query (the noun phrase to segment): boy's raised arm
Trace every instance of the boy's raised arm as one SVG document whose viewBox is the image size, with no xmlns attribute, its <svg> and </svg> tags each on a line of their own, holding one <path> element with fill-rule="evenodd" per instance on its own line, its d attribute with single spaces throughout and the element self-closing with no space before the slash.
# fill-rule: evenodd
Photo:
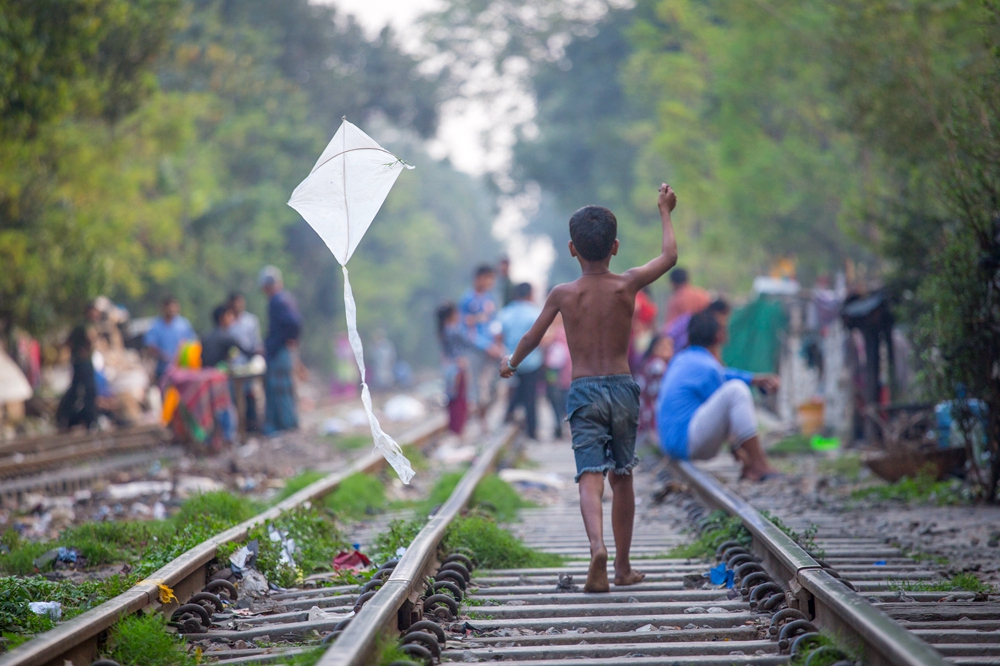
<svg viewBox="0 0 1000 666">
<path fill-rule="evenodd" d="M 624 273 L 630 280 L 637 291 L 658 279 L 673 267 L 677 261 L 677 246 L 671 218 L 671 213 L 676 205 L 676 195 L 670 186 L 664 183 L 659 189 L 658 206 L 660 212 L 663 230 L 663 237 L 661 254 L 646 264 L 629 270 Z"/>
<path fill-rule="evenodd" d="M 509 356 L 504 356 L 500 362 L 500 377 L 508 378 L 513 375 L 517 367 L 541 342 L 559 310 L 557 302 L 558 286 L 551 291 L 546 300 L 541 312 L 533 325 L 521 339 L 513 353 Z"/>
</svg>

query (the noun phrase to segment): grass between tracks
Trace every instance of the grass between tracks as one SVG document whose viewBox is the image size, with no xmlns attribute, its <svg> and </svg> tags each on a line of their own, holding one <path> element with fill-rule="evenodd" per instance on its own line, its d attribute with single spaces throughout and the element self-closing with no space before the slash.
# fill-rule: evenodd
<svg viewBox="0 0 1000 666">
<path fill-rule="evenodd" d="M 534 507 L 534 503 L 524 500 L 511 485 L 501 479 L 494 473 L 483 478 L 474 491 L 469 506 L 491 514 L 501 521 L 510 521 L 516 519 L 520 509 Z M 463 471 L 443 474 L 431 491 L 427 499 L 418 505 L 418 512 L 426 515 L 447 501 L 463 476 Z"/>
<path fill-rule="evenodd" d="M 704 523 L 704 527 L 696 540 L 689 544 L 675 547 L 666 556 L 670 558 L 706 559 L 714 556 L 719 545 L 727 541 L 734 540 L 748 547 L 751 542 L 751 536 L 738 518 L 732 517 L 720 510 L 715 510 L 709 514 Z"/>
<path fill-rule="evenodd" d="M 860 663 L 856 654 L 851 650 L 841 645 L 832 637 L 826 633 L 821 633 L 815 642 L 805 649 L 801 649 L 789 662 L 790 666 L 831 666 L 837 662 L 845 659 Z M 822 650 L 823 654 L 815 654 Z"/>
<path fill-rule="evenodd" d="M 859 489 L 853 492 L 851 498 L 857 500 L 869 500 L 896 501 L 911 504 L 933 504 L 939 506 L 951 506 L 971 503 L 973 499 L 970 488 L 957 479 L 948 479 L 940 481 L 929 475 L 921 475 L 915 478 L 905 477 L 894 483 L 880 484 Z"/>
<path fill-rule="evenodd" d="M 965 591 L 978 593 L 991 594 L 996 591 L 993 586 L 983 582 L 972 573 L 960 573 L 954 575 L 949 579 L 929 581 L 890 581 L 889 586 L 891 590 L 926 592 L 958 592 Z"/>
<path fill-rule="evenodd" d="M 166 618 L 159 613 L 144 614 L 140 613 L 123 618 L 111 628 L 105 656 L 124 666 L 195 666 L 199 661 L 188 653 L 184 639 L 167 630 Z"/>
<path fill-rule="evenodd" d="M 564 561 L 561 556 L 532 549 L 510 532 L 498 525 L 494 517 L 478 510 L 473 510 L 468 515 L 457 517 L 449 526 L 440 548 L 445 555 L 459 548 L 465 548 L 473 552 L 479 568 L 508 568 L 553 567 L 561 565 Z M 376 561 L 384 561 L 396 556 L 400 549 L 408 546 L 426 523 L 424 518 L 417 518 L 409 521 L 399 520 L 391 522 L 387 529 L 376 538 L 373 544 L 373 551 Z"/>
</svg>

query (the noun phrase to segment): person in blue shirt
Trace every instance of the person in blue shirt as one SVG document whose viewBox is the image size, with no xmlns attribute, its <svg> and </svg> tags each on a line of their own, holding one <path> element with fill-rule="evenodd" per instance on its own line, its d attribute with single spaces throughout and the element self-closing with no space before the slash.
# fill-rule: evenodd
<svg viewBox="0 0 1000 666">
<path fill-rule="evenodd" d="M 526 435 L 532 439 L 536 439 L 537 427 L 537 408 L 538 386 L 543 377 L 544 370 L 543 366 L 544 354 L 540 348 L 536 348 L 521 361 L 513 377 L 514 385 L 509 397 L 510 405 L 509 414 L 518 407 L 523 407 L 525 414 L 525 423 Z M 513 301 L 502 309 L 497 318 L 501 326 L 500 340 L 509 351 L 515 349 L 519 341 L 531 328 L 541 313 L 541 308 L 532 301 L 532 286 L 528 283 L 520 283 L 513 288 Z"/>
<path fill-rule="evenodd" d="M 144 343 L 146 347 L 156 360 L 155 380 L 159 381 L 164 373 L 173 361 L 182 342 L 198 340 L 198 337 L 189 321 L 180 314 L 180 308 L 178 300 L 172 296 L 167 296 L 162 302 L 162 316 L 156 319 L 151 327 L 144 336 Z"/>
<path fill-rule="evenodd" d="M 492 359 L 500 359 L 501 351 L 495 341 L 496 336 L 495 321 L 497 314 L 497 305 L 493 291 L 496 283 L 496 273 L 494 268 L 486 263 L 477 268 L 474 274 L 473 287 L 465 293 L 458 303 L 461 324 L 465 333 L 473 348 L 467 355 L 469 368 L 468 399 L 470 409 L 477 410 L 480 418 L 484 418 L 487 399 L 481 396 L 484 371 Z"/>
<path fill-rule="evenodd" d="M 688 347 L 675 355 L 662 381 L 657 412 L 657 417 L 661 446 L 666 455 L 679 460 L 707 460 L 718 454 L 723 444 L 728 441 L 735 457 L 744 464 L 741 478 L 758 481 L 769 478 L 776 474 L 766 458 L 757 433 L 757 422 L 751 387 L 756 386 L 765 391 L 777 390 L 780 382 L 777 376 L 769 374 L 755 374 L 723 367 L 720 360 L 726 332 L 722 317 L 709 309 L 691 317 L 688 330 Z"/>
<path fill-rule="evenodd" d="M 265 416 L 264 433 L 269 435 L 282 430 L 293 430 L 298 428 L 298 420 L 293 376 L 295 357 L 301 332 L 302 318 L 294 298 L 284 289 L 281 271 L 273 266 L 266 266 L 261 270 L 258 281 L 261 289 L 269 298 L 268 311 L 269 329 L 264 345 L 267 367 L 265 377 Z"/>
</svg>

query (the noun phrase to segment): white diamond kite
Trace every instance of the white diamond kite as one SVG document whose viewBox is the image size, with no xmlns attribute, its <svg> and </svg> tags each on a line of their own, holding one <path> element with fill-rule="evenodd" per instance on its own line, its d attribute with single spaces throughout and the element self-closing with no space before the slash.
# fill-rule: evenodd
<svg viewBox="0 0 1000 666">
<path fill-rule="evenodd" d="M 344 296 L 349 339 L 361 374 L 362 399 L 376 445 L 404 483 L 408 483 L 414 474 L 411 465 L 396 442 L 383 431 L 373 412 L 369 388 L 366 383 L 363 349 L 356 322 L 356 306 L 350 284 L 346 265 L 369 227 L 401 171 L 405 168 L 414 168 L 384 149 L 346 118 L 306 178 L 293 192 L 288 204 L 297 211 L 319 235 L 342 266 L 344 275 Z"/>
</svg>

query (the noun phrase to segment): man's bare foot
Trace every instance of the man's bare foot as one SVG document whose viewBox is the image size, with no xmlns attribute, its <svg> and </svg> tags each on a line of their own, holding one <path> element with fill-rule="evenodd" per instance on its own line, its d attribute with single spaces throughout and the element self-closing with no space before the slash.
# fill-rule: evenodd
<svg viewBox="0 0 1000 666">
<path fill-rule="evenodd" d="M 602 549 L 592 556 L 586 583 L 584 587 L 584 592 L 593 593 L 606 593 L 610 591 L 610 587 L 607 572 L 607 566 L 608 554 L 606 549 Z"/>
<path fill-rule="evenodd" d="M 645 578 L 646 574 L 642 572 L 632 569 L 631 568 L 627 574 L 620 574 L 616 573 L 614 580 L 614 584 L 617 586 L 625 586 L 637 584 Z"/>
</svg>

